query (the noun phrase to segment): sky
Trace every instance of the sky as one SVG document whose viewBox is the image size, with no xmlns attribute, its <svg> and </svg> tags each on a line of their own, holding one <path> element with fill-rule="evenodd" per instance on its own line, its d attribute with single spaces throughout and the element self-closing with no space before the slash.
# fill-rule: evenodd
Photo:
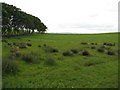
<svg viewBox="0 0 120 90">
<path fill-rule="evenodd" d="M 21 10 L 33 15 L 36 16 L 41 19 L 41 20 L 48 28 L 47 32 L 50 33 L 101 33 L 114 32 L 118 32 L 118 4 L 119 0 L 0 0 L 0 2 L 4 2 L 8 4 L 11 4 L 21 9 Z"/>
</svg>

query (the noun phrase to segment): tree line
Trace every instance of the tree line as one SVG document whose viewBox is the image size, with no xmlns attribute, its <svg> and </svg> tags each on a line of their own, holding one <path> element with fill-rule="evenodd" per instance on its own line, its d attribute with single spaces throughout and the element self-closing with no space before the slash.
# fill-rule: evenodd
<svg viewBox="0 0 120 90">
<path fill-rule="evenodd" d="M 34 16 L 30 14 L 28 14 L 25 12 L 24 12 L 19 8 L 15 7 L 15 6 L 4 3 L 2 3 L 2 36 L 6 36 L 17 35 L 24 35 L 34 33 L 36 31 L 40 33 L 45 33 L 45 32 L 47 28 L 44 24 L 39 18 Z"/>
</svg>

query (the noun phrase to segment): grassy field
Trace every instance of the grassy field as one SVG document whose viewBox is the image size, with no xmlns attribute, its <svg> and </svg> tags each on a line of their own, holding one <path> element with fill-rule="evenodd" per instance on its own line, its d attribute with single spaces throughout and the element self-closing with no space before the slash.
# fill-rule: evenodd
<svg viewBox="0 0 120 90">
<path fill-rule="evenodd" d="M 12 70 L 16 70 L 16 72 L 13 71 L 9 72 L 5 67 L 5 72 L 3 75 L 3 88 L 117 88 L 118 86 L 118 37 L 118 33 L 110 33 L 106 34 L 93 34 L 89 35 L 71 34 L 66 35 L 64 34 L 35 34 L 28 36 L 22 36 L 7 38 L 3 38 L 2 49 L 3 62 L 9 58 L 11 62 L 15 63 L 11 65 L 17 65 L 12 67 Z M 110 43 L 107 46 L 106 43 Z M 26 46 L 26 42 L 27 44 L 29 46 Z M 10 67 L 7 68 L 11 70 Z M 10 50 L 12 49 L 13 51 Z M 101 49 L 103 50 L 98 50 Z"/>
</svg>

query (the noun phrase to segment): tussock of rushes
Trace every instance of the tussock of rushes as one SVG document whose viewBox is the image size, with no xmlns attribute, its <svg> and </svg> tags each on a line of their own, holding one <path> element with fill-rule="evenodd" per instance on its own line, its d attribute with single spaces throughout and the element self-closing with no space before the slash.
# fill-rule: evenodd
<svg viewBox="0 0 120 90">
<path fill-rule="evenodd" d="M 19 71 L 17 63 L 13 60 L 9 59 L 3 59 L 2 62 L 2 69 L 3 75 L 6 74 L 14 74 L 14 75 Z"/>
<path fill-rule="evenodd" d="M 33 53 L 30 53 L 22 55 L 22 58 L 25 62 L 30 64 L 35 63 L 39 63 L 39 59 L 37 55 Z"/>
</svg>

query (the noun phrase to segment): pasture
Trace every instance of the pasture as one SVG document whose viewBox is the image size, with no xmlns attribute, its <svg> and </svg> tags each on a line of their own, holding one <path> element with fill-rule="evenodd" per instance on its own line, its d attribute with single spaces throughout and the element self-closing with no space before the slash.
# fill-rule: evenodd
<svg viewBox="0 0 120 90">
<path fill-rule="evenodd" d="M 120 51 L 118 48 L 118 33 L 109 33 L 105 34 L 34 34 L 27 36 L 20 36 L 5 38 L 1 41 L 2 43 L 2 53 L 3 61 L 2 59 L 3 65 L 2 69 L 3 71 L 3 88 L 117 88 L 118 86 L 118 56 Z"/>
</svg>

